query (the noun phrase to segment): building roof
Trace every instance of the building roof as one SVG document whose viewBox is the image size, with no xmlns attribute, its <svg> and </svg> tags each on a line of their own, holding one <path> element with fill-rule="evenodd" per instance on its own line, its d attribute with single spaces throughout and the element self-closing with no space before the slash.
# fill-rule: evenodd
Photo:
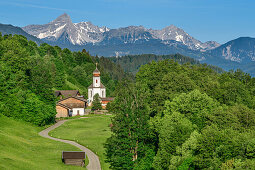
<svg viewBox="0 0 255 170">
<path fill-rule="evenodd" d="M 108 97 L 104 98 L 99 98 L 103 101 L 113 101 L 114 99 L 114 97 Z"/>
<path fill-rule="evenodd" d="M 85 159 L 85 152 L 79 151 L 63 151 L 62 154 L 62 159 Z"/>
<path fill-rule="evenodd" d="M 96 68 L 93 72 L 93 74 L 96 73 L 96 74 L 100 74 L 100 72 L 97 67 L 98 62 L 97 64 L 96 62 Z"/>
<path fill-rule="evenodd" d="M 62 99 L 56 102 L 58 103 L 55 105 L 63 107 L 67 109 L 80 108 L 84 108 L 85 105 L 86 107 L 87 100 L 83 98 L 77 97 L 70 97 Z M 70 98 L 74 98 L 76 99 L 84 102 L 84 104 L 78 103 L 66 103 L 64 104 L 59 102 L 66 100 L 67 99 L 69 99 Z"/>
<path fill-rule="evenodd" d="M 61 102 L 61 104 L 66 106 L 66 107 L 71 109 L 76 108 L 83 108 L 86 106 L 84 104 L 78 103 L 68 103 L 62 104 Z"/>
<path fill-rule="evenodd" d="M 67 109 L 72 109 L 72 108 L 64 104 L 58 103 L 55 105 L 60 106 Z"/>
<path fill-rule="evenodd" d="M 100 74 L 100 71 L 96 68 L 93 72 L 93 74 L 96 73 L 96 74 Z"/>
<path fill-rule="evenodd" d="M 58 90 L 60 91 L 55 91 L 55 96 L 58 97 L 59 95 L 63 95 L 65 97 L 76 97 L 79 93 L 79 91 L 77 90 Z"/>
<path fill-rule="evenodd" d="M 100 82 L 100 87 L 93 87 L 93 83 L 87 88 L 105 88 L 105 86 L 101 83 Z"/>
<path fill-rule="evenodd" d="M 74 98 L 81 101 L 86 102 L 87 102 L 87 100 L 81 97 L 69 97 L 62 99 L 56 102 L 58 103 L 62 101 L 70 98 Z"/>
</svg>

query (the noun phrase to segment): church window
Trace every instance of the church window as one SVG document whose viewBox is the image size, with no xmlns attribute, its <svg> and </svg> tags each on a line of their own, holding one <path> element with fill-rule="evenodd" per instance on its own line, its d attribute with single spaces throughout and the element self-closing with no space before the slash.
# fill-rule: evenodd
<svg viewBox="0 0 255 170">
<path fill-rule="evenodd" d="M 97 84 L 97 79 L 96 82 Z"/>
<path fill-rule="evenodd" d="M 102 91 L 102 97 L 104 97 L 104 91 Z"/>
<path fill-rule="evenodd" d="M 91 98 L 92 96 L 92 90 L 91 92 Z"/>
</svg>

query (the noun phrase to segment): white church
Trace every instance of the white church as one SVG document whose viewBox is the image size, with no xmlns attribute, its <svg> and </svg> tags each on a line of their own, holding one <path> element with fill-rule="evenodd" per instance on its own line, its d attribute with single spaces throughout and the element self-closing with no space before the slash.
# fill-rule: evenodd
<svg viewBox="0 0 255 170">
<path fill-rule="evenodd" d="M 105 98 L 106 100 L 106 90 L 105 86 L 101 83 L 100 76 L 100 72 L 97 68 L 97 64 L 96 63 L 96 68 L 93 73 L 93 82 L 88 88 L 88 105 L 91 106 L 93 99 L 94 95 L 98 93 L 101 100 L 102 102 Z"/>
</svg>

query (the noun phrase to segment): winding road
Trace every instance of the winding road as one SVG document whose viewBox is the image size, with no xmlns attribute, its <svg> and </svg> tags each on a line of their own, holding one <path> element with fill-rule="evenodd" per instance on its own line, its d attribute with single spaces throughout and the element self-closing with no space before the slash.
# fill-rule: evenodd
<svg viewBox="0 0 255 170">
<path fill-rule="evenodd" d="M 86 168 L 89 170 L 101 170 L 101 167 L 99 159 L 97 155 L 87 148 L 73 141 L 65 140 L 52 137 L 48 135 L 49 132 L 54 129 L 58 127 L 68 120 L 63 120 L 58 122 L 52 126 L 40 132 L 39 135 L 43 137 L 48 138 L 53 140 L 58 141 L 65 143 L 70 144 L 77 147 L 78 148 L 85 152 L 88 157 L 89 161 L 89 163 Z"/>
</svg>

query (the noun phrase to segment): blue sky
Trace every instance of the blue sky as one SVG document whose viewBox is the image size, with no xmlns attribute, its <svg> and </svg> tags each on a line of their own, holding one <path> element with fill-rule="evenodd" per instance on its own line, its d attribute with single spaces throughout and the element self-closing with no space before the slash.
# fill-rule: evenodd
<svg viewBox="0 0 255 170">
<path fill-rule="evenodd" d="M 125 27 L 131 25 L 142 25 L 147 28 L 160 29 L 172 24 L 183 29 L 192 36 L 202 41 L 214 40 L 220 43 L 224 43 L 230 40 L 243 36 L 255 37 L 255 0 L 0 0 L 0 23 L 16 25 L 17 26 L 23 26 L 31 24 L 44 24 L 49 22 L 65 12 L 70 15 L 73 22 L 90 21 L 94 24 L 100 26 L 105 26 L 112 28 Z"/>
</svg>

